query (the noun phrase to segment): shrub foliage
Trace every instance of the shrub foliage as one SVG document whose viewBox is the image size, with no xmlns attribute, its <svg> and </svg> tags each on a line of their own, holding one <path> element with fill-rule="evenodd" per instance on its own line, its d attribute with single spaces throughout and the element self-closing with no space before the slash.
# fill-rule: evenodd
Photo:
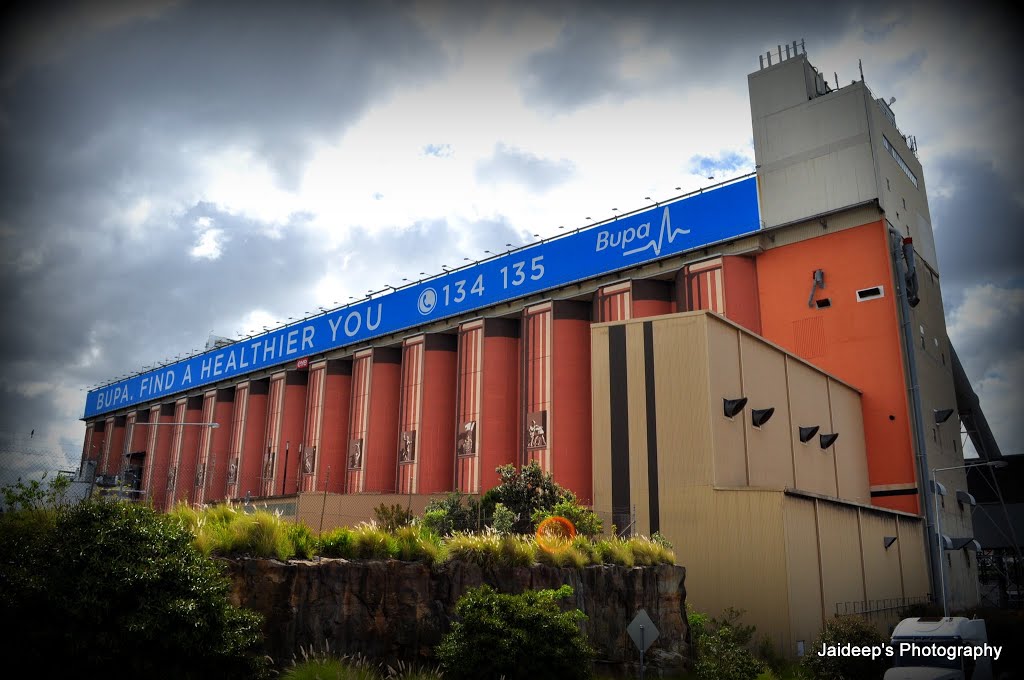
<svg viewBox="0 0 1024 680">
<path fill-rule="evenodd" d="M 729 608 L 720 620 L 692 610 L 688 610 L 688 619 L 694 651 L 694 675 L 701 680 L 753 680 L 768 669 L 766 665 L 752 654 L 748 647 L 752 640 L 756 628 L 738 623 L 743 611 Z"/>
<path fill-rule="evenodd" d="M 563 586 L 557 590 L 527 591 L 519 595 L 499 594 L 487 585 L 470 590 L 460 599 L 456 607 L 457 621 L 438 647 L 437 654 L 444 669 L 444 678 L 451 680 L 490 679 L 503 677 L 507 680 L 546 678 L 585 679 L 591 677 L 591 662 L 594 654 L 578 624 L 586 616 L 578 610 L 562 611 L 557 601 L 572 596 L 572 587 Z"/>
<path fill-rule="evenodd" d="M 889 661 L 883 656 L 873 660 L 870 656 L 819 656 L 815 653 L 808 653 L 802 659 L 802 665 L 815 680 L 869 680 L 882 678 Z M 848 643 L 859 646 L 883 645 L 888 641 L 877 629 L 863 618 L 855 616 L 829 618 L 810 649 L 815 650 L 821 649 L 822 645 L 836 645 Z"/>
<path fill-rule="evenodd" d="M 233 607 L 228 602 L 229 583 L 215 564 L 196 549 L 193 535 L 180 521 L 156 514 L 147 507 L 120 502 L 84 502 L 28 522 L 17 513 L 0 516 L 0 610 L 7 647 L 18 651 L 20 665 L 43 677 L 65 673 L 69 668 L 89 676 L 111 674 L 127 677 L 170 678 L 258 678 L 263 670 L 260 646 L 260 618 L 254 613 Z"/>
</svg>

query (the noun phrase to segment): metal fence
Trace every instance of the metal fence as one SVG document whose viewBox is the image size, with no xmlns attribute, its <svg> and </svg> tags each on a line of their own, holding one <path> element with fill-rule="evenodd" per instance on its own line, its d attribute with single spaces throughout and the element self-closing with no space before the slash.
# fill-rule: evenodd
<svg viewBox="0 0 1024 680">
<path fill-rule="evenodd" d="M 89 484 L 82 480 L 78 467 L 78 455 L 65 452 L 53 447 L 32 434 L 19 435 L 0 431 L 0 489 L 7 489 L 13 491 L 18 487 L 25 489 L 37 485 L 41 493 L 49 488 L 51 481 L 59 477 L 67 478 L 70 482 L 69 486 L 57 502 L 71 502 L 86 497 L 89 490 Z M 5 495 L 0 493 L 0 510 L 6 509 Z"/>
<path fill-rule="evenodd" d="M 903 613 L 912 606 L 927 604 L 930 600 L 925 596 L 905 597 L 839 602 L 835 603 L 835 616 L 858 616 L 867 620 L 882 632 L 891 633 L 892 628 L 899 622 Z"/>
</svg>

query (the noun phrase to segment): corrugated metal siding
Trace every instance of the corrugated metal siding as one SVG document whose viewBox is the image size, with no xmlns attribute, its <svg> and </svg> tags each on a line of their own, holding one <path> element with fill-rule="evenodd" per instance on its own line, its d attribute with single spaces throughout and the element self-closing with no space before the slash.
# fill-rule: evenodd
<svg viewBox="0 0 1024 680">
<path fill-rule="evenodd" d="M 832 416 L 832 431 L 840 435 L 831 449 L 837 469 L 838 497 L 866 504 L 871 504 L 870 489 L 868 480 L 867 455 L 860 395 L 848 387 L 830 379 L 828 385 Z"/>
<path fill-rule="evenodd" d="M 707 340 L 710 383 L 709 406 L 713 429 L 715 450 L 714 463 L 715 474 L 714 481 L 718 486 L 743 486 L 747 484 L 746 435 L 745 420 L 749 418 L 749 405 L 734 418 L 726 418 L 722 400 L 739 398 L 747 394 L 739 358 L 739 337 L 735 329 L 725 324 L 709 323 L 707 325 Z"/>
<path fill-rule="evenodd" d="M 797 427 L 821 426 L 820 434 L 824 434 L 831 424 L 826 377 L 803 363 L 787 359 L 787 373 L 789 381 L 790 404 L 792 411 L 795 431 Z M 830 496 L 836 496 L 835 463 L 833 449 L 821 450 L 817 435 L 805 444 L 794 444 L 796 488 Z"/>
<path fill-rule="evenodd" d="M 924 531 L 923 521 L 900 517 L 897 519 L 899 535 L 897 543 L 899 549 L 904 581 L 904 590 L 907 597 L 922 597 L 930 592 L 929 578 L 925 554 Z"/>
<path fill-rule="evenodd" d="M 728 607 L 744 609 L 743 623 L 757 626 L 758 635 L 768 635 L 774 640 L 786 640 L 789 635 L 789 604 L 785 538 L 782 511 L 783 493 L 775 491 L 743 490 L 720 490 L 705 487 L 687 489 L 679 494 L 683 499 L 683 512 L 663 513 L 664 534 L 676 545 L 678 560 L 687 567 L 687 601 L 697 610 L 718 614 Z"/>
<path fill-rule="evenodd" d="M 790 426 L 789 396 L 785 355 L 775 348 L 747 334 L 736 331 L 739 335 L 745 395 L 750 397 L 743 418 L 746 435 L 747 460 L 749 473 L 747 482 L 752 486 L 779 488 L 792 488 L 795 484 L 793 466 L 793 449 L 794 433 Z M 774 412 L 769 421 L 759 428 L 754 427 L 752 420 L 753 409 L 775 408 Z"/>
<path fill-rule="evenodd" d="M 822 567 L 822 584 L 823 602 L 826 616 L 834 615 L 836 603 L 866 600 L 859 535 L 859 528 L 856 511 L 841 507 L 824 501 L 816 500 L 818 519 L 818 541 L 820 549 L 819 557 Z"/>
<path fill-rule="evenodd" d="M 896 515 L 886 515 L 870 512 L 859 512 L 865 587 L 868 600 L 877 600 L 905 597 L 902 583 L 899 550 L 895 544 L 886 549 L 884 540 L 886 536 L 896 536 Z"/>
<path fill-rule="evenodd" d="M 830 616 L 824 610 L 822 600 L 822 581 L 820 567 L 816 511 L 813 500 L 786 496 L 783 508 L 785 528 L 788 594 L 790 617 L 790 634 L 787 643 L 781 645 L 782 649 L 795 654 L 797 641 L 804 641 L 806 651 L 821 628 L 824 617 Z"/>
<path fill-rule="evenodd" d="M 712 415 L 708 405 L 709 380 L 707 335 L 701 316 L 677 316 L 658 320 L 653 326 L 653 343 L 655 355 L 655 387 L 658 397 L 657 403 L 659 466 L 659 478 L 666 480 L 672 479 L 676 485 L 689 486 L 707 485 L 712 483 L 712 445 L 711 429 Z M 662 512 L 668 512 L 663 503 Z"/>
</svg>

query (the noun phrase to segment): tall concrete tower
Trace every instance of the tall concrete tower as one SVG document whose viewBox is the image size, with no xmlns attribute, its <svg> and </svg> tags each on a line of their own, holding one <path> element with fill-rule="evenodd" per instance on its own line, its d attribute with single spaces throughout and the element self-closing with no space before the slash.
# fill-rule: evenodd
<svg viewBox="0 0 1024 680">
<path fill-rule="evenodd" d="M 825 339 L 818 356 L 806 357 L 863 389 L 871 501 L 875 505 L 919 514 L 926 518 L 925 538 L 934 599 L 939 602 L 944 589 L 951 610 L 978 603 L 976 551 L 962 450 L 957 402 L 972 395 L 958 394 L 954 383 L 968 384 L 948 339 L 939 284 L 940 280 L 924 175 L 914 138 L 900 131 L 890 101 L 874 95 L 862 79 L 833 83 L 810 63 L 803 47 L 795 42 L 760 57 L 760 67 L 748 79 L 762 228 L 784 234 L 791 225 L 819 222 L 821 236 L 880 220 L 888 246 L 884 250 L 890 279 L 849 293 L 865 305 L 889 298 L 879 325 L 863 328 L 848 318 L 824 316 Z M 842 252 L 825 244 L 812 271 L 794 271 L 795 276 L 807 275 L 806 286 L 828 289 L 832 262 L 871 257 L 865 252 Z M 985 449 L 995 458 L 1000 454 L 989 434 Z M 775 340 L 787 345 L 784 333 Z M 792 350 L 801 351 L 794 336 Z M 815 236 L 804 229 L 803 238 Z"/>
</svg>

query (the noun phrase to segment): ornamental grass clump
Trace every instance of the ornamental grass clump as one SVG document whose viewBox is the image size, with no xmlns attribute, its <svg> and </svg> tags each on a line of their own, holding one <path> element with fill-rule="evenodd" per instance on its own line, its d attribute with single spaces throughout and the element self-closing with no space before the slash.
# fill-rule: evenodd
<svg viewBox="0 0 1024 680">
<path fill-rule="evenodd" d="M 380 560 L 393 559 L 397 557 L 399 548 L 398 543 L 394 537 L 384 529 L 373 523 L 364 523 L 357 526 L 353 533 L 353 556 L 360 559 L 373 559 Z"/>
<path fill-rule="evenodd" d="M 355 556 L 354 539 L 355 532 L 350 527 L 340 527 L 325 533 L 321 534 L 318 543 L 318 554 L 324 557 L 350 559 Z"/>
<path fill-rule="evenodd" d="M 432 565 L 442 561 L 444 550 L 443 544 L 438 536 L 425 527 L 408 525 L 399 528 L 395 531 L 394 536 L 396 547 L 396 558 L 405 561 L 417 561 Z"/>
<path fill-rule="evenodd" d="M 675 555 L 673 551 L 662 544 L 642 536 L 631 538 L 626 542 L 634 558 L 634 564 L 638 566 L 652 566 L 660 564 L 675 564 Z"/>
<path fill-rule="evenodd" d="M 520 536 L 511 535 L 503 536 L 492 530 L 479 534 L 455 534 L 446 541 L 447 561 L 464 561 L 473 563 L 483 567 L 500 567 L 529 566 L 535 562 L 534 546 L 531 541 Z"/>
<path fill-rule="evenodd" d="M 633 567 L 635 563 L 635 559 L 633 553 L 627 541 L 617 538 L 601 539 L 595 542 L 595 549 L 600 558 L 600 562 L 604 564 L 610 564 L 628 567 Z"/>
</svg>

